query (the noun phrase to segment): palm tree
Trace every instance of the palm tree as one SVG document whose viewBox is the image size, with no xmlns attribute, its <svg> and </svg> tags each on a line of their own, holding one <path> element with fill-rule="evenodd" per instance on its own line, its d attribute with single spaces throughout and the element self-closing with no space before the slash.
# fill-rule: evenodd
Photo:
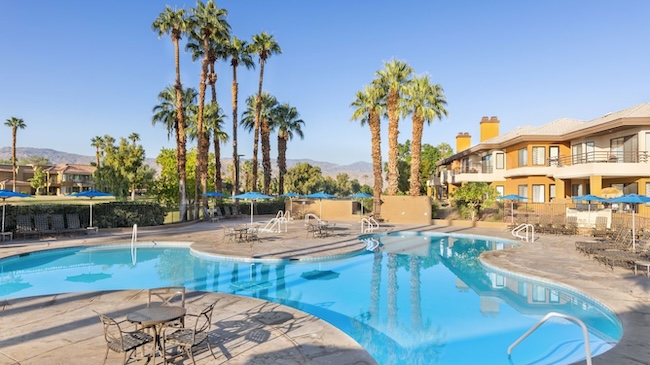
<svg viewBox="0 0 650 365">
<path fill-rule="evenodd" d="M 217 104 L 211 103 L 206 108 L 206 126 L 210 132 L 211 130 L 213 135 L 213 140 L 215 164 L 215 172 L 214 181 L 215 191 L 222 191 L 221 165 L 220 156 L 220 143 L 224 143 L 228 141 L 228 135 L 223 130 L 224 121 L 226 117 L 221 108 L 219 108 Z"/>
<path fill-rule="evenodd" d="M 260 73 L 258 91 L 255 112 L 254 137 L 254 141 L 252 163 L 252 174 L 253 186 L 257 186 L 257 168 L 258 164 L 257 155 L 260 131 L 260 129 L 264 130 L 264 127 L 259 124 L 264 122 L 260 119 L 262 107 L 262 90 L 264 69 L 267 59 L 273 55 L 282 53 L 281 49 L 273 37 L 265 32 L 253 36 L 253 41 L 251 45 L 253 52 L 259 55 Z M 268 188 L 267 183 L 265 178 L 265 192 Z M 269 173 L 269 184 L 270 182 L 270 171 Z"/>
<path fill-rule="evenodd" d="M 284 194 L 284 176 L 286 173 L 286 158 L 287 142 L 292 139 L 293 139 L 294 133 L 304 140 L 304 134 L 301 128 L 304 124 L 303 120 L 299 118 L 300 116 L 296 108 L 291 106 L 287 102 L 274 109 L 272 113 L 272 125 L 274 129 L 277 129 L 278 147 L 278 155 L 277 162 L 279 171 L 278 180 L 278 194 L 280 195 Z"/>
<path fill-rule="evenodd" d="M 259 120 L 268 127 L 261 130 L 263 159 L 263 167 L 264 181 L 263 190 L 265 194 L 269 194 L 271 175 L 270 146 L 270 127 L 269 123 L 272 118 L 272 111 L 277 107 L 278 103 L 277 99 L 273 96 L 266 92 L 262 94 L 261 101 L 262 99 L 259 115 Z M 257 100 L 250 96 L 246 101 L 247 108 L 243 114 L 242 125 L 246 130 L 250 131 L 254 130 L 256 118 Z M 256 182 L 253 178 L 253 186 L 257 186 Z M 255 170 L 253 170 L 254 177 L 256 174 Z"/>
<path fill-rule="evenodd" d="M 12 188 L 15 193 L 16 190 L 16 181 L 17 167 L 16 152 L 17 130 L 20 129 L 24 129 L 26 126 L 23 119 L 15 117 L 10 117 L 12 118 L 6 120 L 5 125 L 12 129 L 12 173 L 13 183 Z"/>
<path fill-rule="evenodd" d="M 100 136 L 96 136 L 91 139 L 91 146 L 92 146 L 96 148 L 96 167 L 99 168 L 100 162 L 100 148 L 103 142 L 102 137 Z"/>
<path fill-rule="evenodd" d="M 176 90 L 170 86 L 161 91 L 158 96 L 158 101 L 161 103 L 153 107 L 152 111 L 154 115 L 152 119 L 152 124 L 154 126 L 158 123 L 162 123 L 167 129 L 169 139 L 176 128 L 177 120 L 176 108 L 177 102 L 176 98 L 177 98 Z M 181 103 L 183 106 L 182 112 L 183 120 L 186 120 L 194 115 L 195 111 L 195 103 L 198 93 L 194 88 L 186 88 L 181 95 L 182 99 Z"/>
<path fill-rule="evenodd" d="M 218 8 L 213 0 L 209 0 L 206 4 L 198 0 L 196 7 L 191 9 L 190 25 L 193 30 L 191 37 L 196 40 L 200 39 L 203 50 L 203 55 L 199 87 L 199 93 L 197 127 L 198 132 L 196 174 L 197 176 L 195 188 L 195 203 L 199 201 L 200 192 L 207 193 L 207 174 L 209 143 L 208 129 L 204 127 L 204 115 L 206 84 L 211 78 L 216 82 L 216 74 L 211 75 L 209 69 L 211 58 L 216 61 L 216 52 L 215 45 L 224 40 L 229 38 L 230 27 L 225 18 L 228 14 L 227 10 Z M 207 198 L 204 196 L 202 200 L 202 205 L 207 208 Z M 199 207 L 197 203 L 195 206 L 195 215 L 198 216 Z"/>
<path fill-rule="evenodd" d="M 382 101 L 384 98 L 384 91 L 374 86 L 369 86 L 356 93 L 355 98 L 351 105 L 354 109 L 351 119 L 360 121 L 362 126 L 368 124 L 371 131 L 371 143 L 374 181 L 373 188 L 373 214 L 380 217 L 381 209 L 381 195 L 383 187 L 382 168 L 381 141 L 381 113 L 383 108 Z"/>
<path fill-rule="evenodd" d="M 412 72 L 412 68 L 402 61 L 393 60 L 385 64 L 385 69 L 376 72 L 377 77 L 373 82 L 386 92 L 386 110 L 389 121 L 388 130 L 388 182 L 387 195 L 396 195 L 398 191 L 398 180 L 399 176 L 398 163 L 398 137 L 399 111 L 401 106 L 404 89 L 409 83 Z"/>
<path fill-rule="evenodd" d="M 166 7 L 164 12 L 159 15 L 152 25 L 152 29 L 158 32 L 159 38 L 166 34 L 171 34 L 171 38 L 174 45 L 175 55 L 175 68 L 176 78 L 174 86 L 176 94 L 176 109 L 177 113 L 174 128 L 176 132 L 176 145 L 177 169 L 179 176 L 179 193 L 180 205 L 179 209 L 181 220 L 187 219 L 186 170 L 186 141 L 185 124 L 182 101 L 183 101 L 183 90 L 181 82 L 180 73 L 179 42 L 182 35 L 188 31 L 188 25 L 184 8 L 176 11 L 169 7 Z"/>
<path fill-rule="evenodd" d="M 234 176 L 232 195 L 236 195 L 239 184 L 239 158 L 237 148 L 238 114 L 238 93 L 237 68 L 240 64 L 244 65 L 247 69 L 254 68 L 255 64 L 251 55 L 252 51 L 247 42 L 233 36 L 231 40 L 224 44 L 224 55 L 230 58 L 230 63 L 233 70 L 233 79 L 231 88 L 232 96 L 232 111 L 233 125 L 232 138 L 233 152 Z"/>
<path fill-rule="evenodd" d="M 429 76 L 426 75 L 421 77 L 415 77 L 410 84 L 405 90 L 405 106 L 404 113 L 412 115 L 412 134 L 411 155 L 410 196 L 419 196 L 421 192 L 421 178 L 420 174 L 421 164 L 421 148 L 424 122 L 430 123 L 437 118 L 440 119 L 448 114 L 445 108 L 446 101 L 443 89 L 439 84 L 432 85 Z"/>
<path fill-rule="evenodd" d="M 135 143 L 140 140 L 140 137 L 138 133 L 133 132 L 133 133 L 130 134 L 128 138 L 132 143 L 133 145 L 137 144 Z"/>
</svg>

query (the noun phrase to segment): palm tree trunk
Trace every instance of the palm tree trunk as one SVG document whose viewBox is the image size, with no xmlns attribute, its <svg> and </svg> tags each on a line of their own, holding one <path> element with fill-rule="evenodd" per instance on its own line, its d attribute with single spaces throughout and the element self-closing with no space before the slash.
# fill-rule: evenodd
<svg viewBox="0 0 650 365">
<path fill-rule="evenodd" d="M 258 163 L 257 156 L 259 140 L 260 130 L 260 122 L 262 102 L 262 88 L 263 82 L 264 62 L 262 59 L 260 62 L 260 76 L 259 80 L 258 93 L 256 103 L 256 112 L 254 126 L 254 141 L 252 163 L 252 183 L 254 191 L 257 187 Z"/>
<path fill-rule="evenodd" d="M 221 192 L 222 190 L 221 164 L 220 157 L 220 142 L 215 132 L 213 143 L 214 147 L 215 163 L 215 174 L 214 181 L 215 191 Z"/>
<path fill-rule="evenodd" d="M 278 177 L 278 194 L 280 195 L 284 194 L 284 176 L 286 173 L 286 157 L 287 141 L 281 133 L 278 133 L 278 156 L 277 163 L 279 172 Z"/>
<path fill-rule="evenodd" d="M 176 151 L 177 163 L 177 169 L 179 177 L 179 211 L 181 221 L 187 221 L 187 206 L 186 183 L 187 179 L 186 168 L 186 138 L 185 125 L 182 102 L 182 86 L 180 76 L 179 45 L 178 42 L 180 37 L 174 37 L 173 40 L 175 51 L 175 65 L 176 79 L 175 83 L 176 95 L 177 117 L 176 128 L 176 137 L 177 147 Z"/>
<path fill-rule="evenodd" d="M 232 90 L 231 94 L 232 94 L 233 129 L 232 136 L 233 154 L 234 174 L 232 194 L 233 196 L 238 194 L 239 182 L 239 162 L 237 138 L 238 126 L 238 88 L 236 66 L 233 66 L 233 73 Z M 236 199 L 234 204 L 238 205 L 238 199 Z"/>
<path fill-rule="evenodd" d="M 262 149 L 263 183 L 263 188 L 264 194 L 268 195 L 270 193 L 271 173 L 270 145 L 270 128 L 268 119 L 264 118 L 261 125 Z"/>
<path fill-rule="evenodd" d="M 371 131 L 373 170 L 374 181 L 373 188 L 373 214 L 379 217 L 381 214 L 381 194 L 383 187 L 382 165 L 381 144 L 381 122 L 379 116 L 375 112 L 369 116 L 369 126 Z"/>
<path fill-rule="evenodd" d="M 207 196 L 200 197 L 201 193 L 205 194 L 207 191 L 207 166 L 209 142 L 204 127 L 204 113 L 205 95 L 207 86 L 206 83 L 208 75 L 208 58 L 207 51 L 209 47 L 207 39 L 204 39 L 204 56 L 202 62 L 202 68 L 199 89 L 198 119 L 197 126 L 197 145 L 196 168 L 195 173 L 196 177 L 195 190 L 195 200 L 194 213 L 197 218 L 199 215 L 199 206 L 203 206 L 207 208 Z"/>
<path fill-rule="evenodd" d="M 420 172 L 421 158 L 421 146 L 424 120 L 417 111 L 416 111 L 412 119 L 413 124 L 412 131 L 411 160 L 410 187 L 410 196 L 419 196 L 421 192 L 421 176 Z"/>
<path fill-rule="evenodd" d="M 397 107 L 398 108 L 399 95 L 396 89 L 390 89 L 387 103 L 389 120 L 388 131 L 388 182 L 387 195 L 397 195 L 398 189 L 399 172 L 398 167 L 398 136 L 399 132 L 398 127 L 399 119 Z"/>
<path fill-rule="evenodd" d="M 13 126 L 12 129 L 12 191 L 16 192 L 16 180 L 17 170 L 16 155 L 17 133 L 17 126 Z"/>
</svg>

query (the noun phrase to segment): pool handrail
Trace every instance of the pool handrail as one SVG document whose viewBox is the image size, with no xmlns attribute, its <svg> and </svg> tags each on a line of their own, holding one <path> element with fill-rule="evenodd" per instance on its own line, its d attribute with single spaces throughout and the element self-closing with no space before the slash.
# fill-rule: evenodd
<svg viewBox="0 0 650 365">
<path fill-rule="evenodd" d="M 585 324 L 579 318 L 555 312 L 550 312 L 546 315 L 536 324 L 524 334 L 508 347 L 507 354 L 509 359 L 511 358 L 512 350 L 520 343 L 531 334 L 544 323 L 553 317 L 557 317 L 572 321 L 580 326 L 582 330 L 585 344 L 586 362 L 587 365 L 592 365 L 591 352 L 590 348 L 589 335 L 588 331 Z"/>
</svg>

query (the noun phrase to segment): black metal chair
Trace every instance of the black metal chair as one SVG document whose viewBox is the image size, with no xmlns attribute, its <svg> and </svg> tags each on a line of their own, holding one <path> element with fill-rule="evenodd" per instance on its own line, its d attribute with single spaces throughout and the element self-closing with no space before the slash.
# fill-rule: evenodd
<svg viewBox="0 0 650 365">
<path fill-rule="evenodd" d="M 104 336 L 107 346 L 103 364 L 105 364 L 108 357 L 109 350 L 119 353 L 123 353 L 123 364 L 127 364 L 132 358 L 137 348 L 142 347 L 149 343 L 154 341 L 154 337 L 140 330 L 130 331 L 123 331 L 119 324 L 125 321 L 119 322 L 105 315 L 99 314 L 100 321 L 102 322 L 104 331 Z"/>
<path fill-rule="evenodd" d="M 185 352 L 189 356 L 193 364 L 196 365 L 193 352 L 193 349 L 205 341 L 213 357 L 216 358 L 209 341 L 209 333 L 212 323 L 212 314 L 215 306 L 218 300 L 213 303 L 202 310 L 200 314 L 196 315 L 188 314 L 185 316 L 196 317 L 195 322 L 191 328 L 164 328 L 162 337 L 165 360 L 166 364 L 167 347 L 177 346 Z M 172 331 L 169 335 L 167 331 Z"/>
</svg>

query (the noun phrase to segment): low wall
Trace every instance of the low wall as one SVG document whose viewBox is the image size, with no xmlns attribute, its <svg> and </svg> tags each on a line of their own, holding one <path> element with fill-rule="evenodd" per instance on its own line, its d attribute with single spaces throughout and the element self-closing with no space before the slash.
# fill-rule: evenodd
<svg viewBox="0 0 650 365">
<path fill-rule="evenodd" d="M 386 196 L 382 195 L 381 216 L 387 223 L 406 224 L 412 224 L 431 225 L 431 199 L 427 196 Z"/>
</svg>

